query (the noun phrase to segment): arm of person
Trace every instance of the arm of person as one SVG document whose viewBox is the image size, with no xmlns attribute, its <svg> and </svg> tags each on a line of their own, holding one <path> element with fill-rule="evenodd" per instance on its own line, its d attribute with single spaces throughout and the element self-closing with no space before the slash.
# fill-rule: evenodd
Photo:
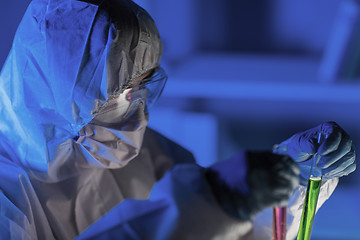
<svg viewBox="0 0 360 240">
<path fill-rule="evenodd" d="M 207 169 L 201 167 L 193 163 L 179 163 L 169 170 L 154 186 L 149 198 L 145 200 L 128 199 L 119 204 L 111 211 L 81 234 L 77 239 L 111 239 L 116 236 L 126 239 L 252 239 L 253 229 L 253 217 L 259 212 L 268 206 L 274 206 L 287 200 L 298 182 L 298 173 L 296 165 L 290 158 L 266 152 L 251 153 L 247 152 L 241 152 L 232 158 L 214 165 Z M 285 183 L 284 179 L 290 180 Z"/>
<path fill-rule="evenodd" d="M 115 236 L 121 239 L 237 239 L 245 237 L 250 234 L 252 227 L 251 221 L 245 220 L 242 221 L 227 214 L 219 205 L 213 195 L 211 188 L 206 180 L 205 174 L 205 170 L 195 164 L 178 164 L 165 174 L 165 176 L 158 182 L 154 186 L 150 196 L 147 200 L 141 200 L 127 199 L 117 206 L 110 212 L 83 232 L 77 239 L 111 239 Z"/>
</svg>

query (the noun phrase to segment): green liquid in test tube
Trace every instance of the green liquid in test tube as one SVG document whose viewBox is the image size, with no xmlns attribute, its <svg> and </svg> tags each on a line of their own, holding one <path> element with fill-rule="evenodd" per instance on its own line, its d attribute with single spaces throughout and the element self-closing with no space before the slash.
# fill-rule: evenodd
<svg viewBox="0 0 360 240">
<path fill-rule="evenodd" d="M 309 240 L 311 235 L 315 214 L 318 199 L 321 183 L 321 169 L 317 165 L 320 158 L 319 153 L 315 153 L 312 160 L 312 165 L 310 171 L 310 176 L 308 182 L 306 193 L 300 225 L 298 233 L 297 240 Z M 318 140 L 319 145 L 322 140 L 322 133 L 319 133 Z"/>
</svg>

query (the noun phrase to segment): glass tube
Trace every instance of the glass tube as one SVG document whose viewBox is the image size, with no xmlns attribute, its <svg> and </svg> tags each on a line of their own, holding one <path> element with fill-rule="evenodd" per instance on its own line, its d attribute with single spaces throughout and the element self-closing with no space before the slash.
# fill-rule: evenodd
<svg viewBox="0 0 360 240">
<path fill-rule="evenodd" d="M 309 240 L 311 235 L 312 228 L 314 220 L 317 203 L 319 193 L 321 184 L 321 178 L 309 178 L 308 183 L 305 200 L 299 229 L 297 240 Z"/>
<path fill-rule="evenodd" d="M 286 238 L 286 207 L 274 207 L 273 210 L 273 240 L 285 240 Z"/>
<path fill-rule="evenodd" d="M 306 194 L 304 202 L 303 210 L 299 228 L 297 240 L 310 240 L 316 209 L 317 203 L 318 198 L 321 185 L 322 176 L 321 169 L 317 165 L 321 156 L 317 153 L 315 153 L 312 159 L 312 163 L 310 171 L 310 175 L 307 186 Z M 327 136 L 320 132 L 318 136 L 318 141 L 319 146 L 322 141 L 323 137 L 327 138 Z"/>
</svg>

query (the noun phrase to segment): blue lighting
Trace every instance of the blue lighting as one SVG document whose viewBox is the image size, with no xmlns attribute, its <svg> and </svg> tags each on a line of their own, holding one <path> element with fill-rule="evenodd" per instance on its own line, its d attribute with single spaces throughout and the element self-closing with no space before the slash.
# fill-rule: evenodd
<svg viewBox="0 0 360 240">
<path fill-rule="evenodd" d="M 229 157 L 238 150 L 246 148 L 268 149 L 295 133 L 315 126 L 324 121 L 336 121 L 350 134 L 358 150 L 360 149 L 360 70 L 360 52 L 359 41 L 360 7 L 358 2 L 349 0 L 290 1 L 286 0 L 268 1 L 264 0 L 248 1 L 226 0 L 220 1 L 194 0 L 137 0 L 136 2 L 147 10 L 157 22 L 164 46 L 162 66 L 170 76 L 162 96 L 150 114 L 150 126 L 192 151 L 200 164 L 206 166 Z M 350 176 L 343 178 L 333 195 L 321 208 L 314 223 L 313 239 L 337 239 L 354 240 L 360 237 L 360 187 L 360 175 L 357 171 Z M 0 10 L 0 27 L 2 32 L 0 54 L 0 66 L 4 64 L 10 49 L 16 29 L 30 0 L 4 1 Z M 59 80 L 54 88 L 62 89 L 56 97 L 32 94 L 25 97 L 28 105 L 40 98 L 46 98 L 50 101 L 60 101 L 74 83 L 61 83 L 63 72 L 53 73 Z M 48 134 L 65 134 L 72 135 L 90 116 L 83 116 L 71 125 L 60 129 L 48 128 Z M 39 82 L 23 87 L 30 92 L 35 92 L 50 87 Z M 62 122 L 64 118 L 69 118 L 79 105 L 61 115 L 54 114 L 54 122 Z M 85 92 L 81 97 L 104 94 L 106 86 L 101 82 L 95 82 L 103 92 Z M 9 131 L 20 128 L 15 121 L 8 126 L 0 126 L 1 130 Z M 35 148 L 23 154 L 48 154 Z M 78 66 L 56 60 L 76 72 Z M 28 126 L 20 126 L 23 130 L 38 131 L 29 122 Z M 7 118 L 11 123 L 11 115 L 3 116 L 6 111 L 0 107 L 0 117 Z M 37 71 L 41 66 L 26 65 L 29 70 Z M 12 143 L 20 142 L 22 136 L 14 136 Z M 36 143 L 47 139 L 31 139 Z M 38 108 L 38 116 L 40 120 L 42 112 Z M 86 75 L 78 81 L 87 81 Z M 36 163 L 41 169 L 42 162 Z M 68 44 L 65 38 L 63 44 Z"/>
</svg>

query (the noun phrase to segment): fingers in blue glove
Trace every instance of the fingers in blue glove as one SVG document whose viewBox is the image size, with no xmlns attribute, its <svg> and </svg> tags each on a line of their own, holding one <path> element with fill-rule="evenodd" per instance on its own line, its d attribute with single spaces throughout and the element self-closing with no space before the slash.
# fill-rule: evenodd
<svg viewBox="0 0 360 240">
<path fill-rule="evenodd" d="M 301 171 L 301 184 L 304 184 L 305 180 L 310 176 L 310 171 L 312 163 L 312 158 L 316 152 L 320 155 L 320 160 L 316 165 L 322 169 L 323 179 L 330 179 L 335 177 L 347 175 L 356 169 L 355 158 L 355 151 L 352 147 L 352 141 L 349 135 L 335 122 L 325 122 L 314 128 L 308 130 L 301 133 L 297 133 L 287 140 L 278 145 L 274 148 L 274 152 L 281 154 L 288 155 L 293 158 L 293 160 L 299 164 Z M 319 142 L 319 133 L 322 136 Z"/>
<path fill-rule="evenodd" d="M 355 152 L 353 144 L 349 151 L 347 151 L 342 157 L 342 154 L 337 155 L 333 157 L 335 159 L 332 159 L 327 162 L 325 160 L 325 165 L 323 167 L 322 171 L 323 179 L 330 179 L 335 177 L 339 177 L 350 174 L 352 172 L 356 169 L 355 156 Z M 320 159 L 320 161 L 324 161 L 323 159 Z M 343 153 L 345 152 L 344 150 Z"/>
<path fill-rule="evenodd" d="M 320 125 L 321 130 L 320 131 L 320 132 L 327 137 L 322 141 L 318 147 L 317 152 L 321 155 L 326 155 L 330 153 L 338 150 L 338 149 L 347 145 L 349 145 L 349 149 L 347 150 L 350 150 L 351 146 L 351 139 L 347 133 L 340 127 L 335 123 L 331 122 L 327 122 L 329 123 L 324 123 Z"/>
<path fill-rule="evenodd" d="M 343 133 L 339 132 L 338 132 L 331 134 L 320 146 L 318 152 L 319 153 L 321 157 L 317 165 L 323 168 L 326 168 L 333 164 L 341 159 L 352 150 L 352 141 L 348 135 L 344 132 Z"/>
<path fill-rule="evenodd" d="M 336 174 L 326 177 L 326 179 L 329 179 L 337 177 L 338 178 L 344 176 L 345 176 L 356 170 L 356 164 L 354 163 L 352 164 L 342 171 L 337 173 L 338 174 Z"/>
</svg>

